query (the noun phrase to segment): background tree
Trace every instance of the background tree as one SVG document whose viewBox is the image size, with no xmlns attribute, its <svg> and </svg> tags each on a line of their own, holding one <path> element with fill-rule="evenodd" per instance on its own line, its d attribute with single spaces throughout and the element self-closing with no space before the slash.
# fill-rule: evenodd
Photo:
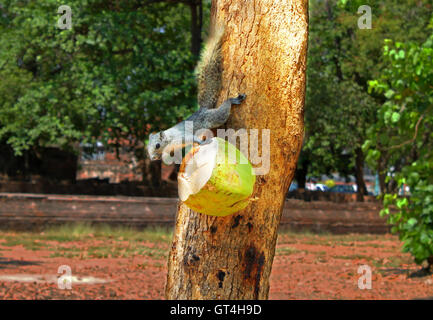
<svg viewBox="0 0 433 320">
<path fill-rule="evenodd" d="M 223 87 L 220 97 L 220 102 L 230 96 L 246 92 L 247 100 L 233 111 L 226 127 L 236 129 L 270 129 L 270 172 L 263 176 L 258 176 L 254 193 L 257 200 L 239 213 L 226 217 L 212 217 L 193 212 L 183 204 L 179 204 L 174 237 L 169 259 L 166 295 L 167 299 L 267 299 L 269 290 L 269 277 L 274 256 L 278 225 L 280 220 L 285 194 L 293 177 L 303 137 L 303 110 L 305 94 L 305 78 L 308 22 L 307 1 L 292 1 L 276 2 L 269 0 L 233 0 L 213 1 L 212 11 L 213 23 L 224 25 L 226 33 L 223 49 Z"/>
<path fill-rule="evenodd" d="M 387 101 L 379 108 L 377 116 L 378 120 L 369 130 L 369 138 L 364 145 L 364 150 L 368 151 L 368 159 L 371 165 L 377 168 L 387 184 L 382 213 L 389 215 L 389 220 L 394 226 L 392 230 L 398 232 L 400 239 L 404 241 L 403 250 L 412 254 L 417 263 L 428 262 L 427 271 L 433 271 L 433 33 L 433 18 L 429 28 L 430 37 L 423 43 L 415 42 L 402 43 L 387 40 L 384 49 L 384 55 L 387 66 L 379 78 L 370 83 L 372 89 L 385 95 Z M 405 184 L 410 187 L 410 197 L 398 193 L 398 188 Z M 390 205 L 396 205 L 398 212 L 390 213 Z"/>
<path fill-rule="evenodd" d="M 197 46 L 196 29 L 192 28 L 190 6 L 201 8 L 201 1 L 108 1 L 92 0 L 67 2 L 72 10 L 72 30 L 60 30 L 57 26 L 57 9 L 63 2 L 54 0 L 30 2 L 7 0 L 0 5 L 0 118 L 0 141 L 11 146 L 17 155 L 25 154 L 36 149 L 52 145 L 76 151 L 77 142 L 92 143 L 98 140 L 117 148 L 126 138 L 139 160 L 146 158 L 143 147 L 149 132 L 167 128 L 196 109 L 194 70 L 196 58 L 191 51 L 192 47 Z M 157 166 L 151 169 L 151 180 L 158 184 L 161 169 Z M 145 166 L 144 174 L 149 173 L 149 168 Z"/>
<path fill-rule="evenodd" d="M 431 4 L 427 1 L 415 1 L 409 0 L 397 3 L 389 0 L 373 1 L 310 1 L 311 7 L 310 20 L 311 24 L 309 46 L 306 122 L 306 141 L 301 157 L 305 163 L 309 164 L 308 168 L 302 167 L 302 171 L 318 175 L 337 171 L 344 176 L 350 174 L 355 176 L 358 187 L 358 199 L 361 200 L 366 191 L 363 170 L 365 159 L 362 146 L 367 138 L 366 132 L 368 127 L 376 121 L 376 110 L 384 100 L 383 94 L 368 94 L 368 80 L 378 77 L 385 64 L 381 54 L 383 39 L 388 38 L 403 40 L 411 40 L 423 39 L 431 11 Z M 372 9 L 372 29 L 359 29 L 357 9 L 362 5 L 369 5 Z"/>
</svg>

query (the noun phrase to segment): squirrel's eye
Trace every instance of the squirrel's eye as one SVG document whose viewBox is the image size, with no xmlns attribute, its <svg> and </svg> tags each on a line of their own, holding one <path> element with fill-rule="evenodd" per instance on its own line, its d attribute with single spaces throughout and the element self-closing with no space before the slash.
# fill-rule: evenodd
<svg viewBox="0 0 433 320">
<path fill-rule="evenodd" d="M 160 148 L 160 144 L 158 142 L 156 145 L 156 149 L 159 149 Z"/>
</svg>

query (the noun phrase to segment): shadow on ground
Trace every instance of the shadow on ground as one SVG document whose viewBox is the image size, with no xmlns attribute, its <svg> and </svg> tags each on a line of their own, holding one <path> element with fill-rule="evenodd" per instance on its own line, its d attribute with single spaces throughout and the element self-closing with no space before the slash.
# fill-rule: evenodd
<svg viewBox="0 0 433 320">
<path fill-rule="evenodd" d="M 432 275 L 433 273 L 433 268 L 432 268 L 426 267 L 428 268 L 423 268 L 414 272 L 410 273 L 409 278 L 420 278 Z"/>
<path fill-rule="evenodd" d="M 32 265 L 40 265 L 40 262 L 36 261 L 31 261 L 17 260 L 0 257 L 0 269 L 3 269 L 11 267 L 27 266 Z"/>
</svg>

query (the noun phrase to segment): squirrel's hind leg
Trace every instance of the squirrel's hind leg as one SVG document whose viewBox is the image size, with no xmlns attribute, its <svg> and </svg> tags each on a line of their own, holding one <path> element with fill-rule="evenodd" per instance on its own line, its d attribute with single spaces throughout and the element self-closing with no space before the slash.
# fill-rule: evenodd
<svg viewBox="0 0 433 320">
<path fill-rule="evenodd" d="M 206 109 L 204 116 L 204 128 L 216 128 L 226 123 L 230 115 L 231 107 L 233 105 L 239 105 L 245 100 L 246 96 L 245 94 L 241 94 L 235 98 L 230 98 L 223 102 L 218 108 L 214 109 Z"/>
</svg>

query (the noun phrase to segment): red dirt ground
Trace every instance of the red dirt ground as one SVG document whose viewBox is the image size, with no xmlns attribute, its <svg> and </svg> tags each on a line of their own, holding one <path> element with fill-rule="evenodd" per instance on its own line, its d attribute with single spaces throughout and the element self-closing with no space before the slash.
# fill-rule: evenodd
<svg viewBox="0 0 433 320">
<path fill-rule="evenodd" d="M 433 276 L 418 278 L 408 278 L 407 274 L 420 269 L 412 261 L 410 255 L 401 253 L 401 244 L 395 236 L 353 235 L 338 236 L 334 235 L 280 234 L 271 277 L 270 299 L 411 299 L 433 297 Z M 122 238 L 117 239 L 88 239 L 71 242 L 44 241 L 42 246 L 38 246 L 38 240 L 33 240 L 32 247 L 28 247 L 29 243 L 20 244 L 20 234 L 8 233 L 0 233 L 0 276 L 23 274 L 41 275 L 41 279 L 46 275 L 56 275 L 59 265 L 69 265 L 76 276 L 89 276 L 112 280 L 104 284 L 74 284 L 71 290 L 60 290 L 56 283 L 46 283 L 34 282 L 26 283 L 0 280 L 0 299 L 163 299 L 166 273 L 166 257 L 170 241 L 156 242 L 140 242 L 141 247 L 134 248 L 131 254 L 124 254 L 131 251 L 130 243 Z M 358 288 L 358 269 L 359 265 L 369 265 L 372 269 L 372 290 L 362 290 Z M 117 247 L 101 258 L 106 253 L 93 251 L 94 247 L 102 244 L 107 248 Z M 65 253 L 72 248 L 77 255 L 68 257 Z M 17 244 L 9 242 L 16 237 Z"/>
</svg>

